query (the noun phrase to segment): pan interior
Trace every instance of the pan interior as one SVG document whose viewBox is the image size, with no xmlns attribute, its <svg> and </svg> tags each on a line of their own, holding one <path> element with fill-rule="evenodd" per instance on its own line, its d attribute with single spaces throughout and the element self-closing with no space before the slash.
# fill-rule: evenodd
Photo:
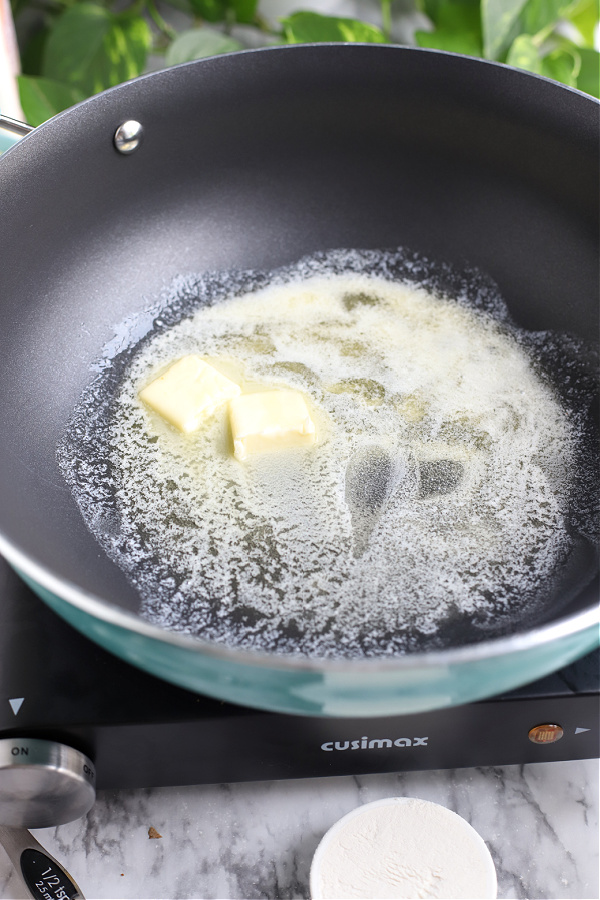
<svg viewBox="0 0 600 900">
<path fill-rule="evenodd" d="M 89 529 L 142 596 L 142 615 L 159 626 L 245 649 L 326 658 L 380 657 L 464 644 L 521 630 L 562 610 L 593 573 L 596 525 L 585 486 L 595 488 L 591 433 L 586 417 L 593 395 L 592 373 L 585 363 L 585 344 L 552 334 L 526 332 L 513 324 L 496 286 L 478 271 L 443 268 L 412 252 L 339 251 L 313 256 L 274 273 L 244 272 L 180 278 L 157 300 L 148 332 L 140 338 L 138 320 L 118 329 L 133 336 L 115 356 L 113 343 L 98 364 L 99 374 L 81 400 L 58 450 L 61 466 Z M 320 440 L 314 449 L 259 456 L 243 464 L 233 459 L 225 406 L 194 437 L 181 435 L 138 400 L 138 391 L 171 362 L 189 352 L 212 359 L 251 393 L 266 388 L 300 390 L 311 402 Z"/>
<path fill-rule="evenodd" d="M 0 159 L 2 294 L 0 340 L 0 533 L 10 546 L 64 583 L 137 614 L 141 596 L 87 528 L 57 463 L 56 448 L 104 345 L 112 340 L 113 354 L 133 344 L 154 324 L 154 304 L 179 274 L 250 270 L 272 271 L 320 250 L 344 247 L 410 247 L 427 257 L 461 268 L 466 260 L 495 279 L 517 325 L 535 332 L 549 330 L 587 340 L 597 333 L 598 269 L 597 105 L 589 98 L 521 72 L 448 54 L 371 46 L 291 47 L 218 58 L 158 73 L 91 99 L 37 129 Z M 597 603 L 597 594 L 584 585 L 590 565 L 587 543 L 572 552 L 561 571 L 565 587 L 552 594 L 540 621 L 576 612 Z M 129 158 L 117 154 L 111 140 L 118 125 L 133 117 L 144 125 L 144 142 Z M 457 622 L 450 644 L 470 640 L 468 622 Z"/>
</svg>

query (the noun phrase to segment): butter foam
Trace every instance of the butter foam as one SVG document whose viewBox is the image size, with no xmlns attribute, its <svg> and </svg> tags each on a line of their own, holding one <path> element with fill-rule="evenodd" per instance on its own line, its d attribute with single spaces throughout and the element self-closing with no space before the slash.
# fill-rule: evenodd
<svg viewBox="0 0 600 900">
<path fill-rule="evenodd" d="M 453 630 L 472 641 L 510 630 L 515 623 L 535 619 L 544 597 L 555 592 L 556 574 L 573 549 L 573 475 L 578 453 L 577 417 L 559 398 L 532 354 L 532 345 L 508 321 L 505 307 L 490 282 L 475 274 L 455 279 L 453 297 L 441 290 L 435 267 L 410 255 L 354 252 L 314 258 L 272 275 L 245 274 L 178 280 L 169 290 L 149 333 L 114 360 L 108 359 L 75 414 L 59 451 L 59 461 L 90 529 L 140 592 L 143 616 L 162 627 L 249 649 L 324 657 L 384 656 L 445 644 Z M 166 364 L 189 353 L 197 354 L 246 387 L 292 388 L 309 398 L 319 437 L 316 447 L 255 456 L 242 465 L 233 457 L 225 407 L 217 411 L 195 435 L 181 435 L 141 404 L 137 392 Z"/>
</svg>

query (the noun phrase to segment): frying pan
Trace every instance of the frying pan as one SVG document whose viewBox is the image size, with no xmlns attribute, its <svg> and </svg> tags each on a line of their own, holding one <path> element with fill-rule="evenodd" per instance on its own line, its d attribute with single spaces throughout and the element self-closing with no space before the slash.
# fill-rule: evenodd
<svg viewBox="0 0 600 900">
<path fill-rule="evenodd" d="M 468 702 L 516 687 L 567 664 L 598 644 L 597 559 L 594 546 L 580 547 L 566 565 L 561 596 L 550 596 L 537 620 L 494 639 L 465 643 L 455 633 L 446 647 L 387 659 L 331 660 L 284 657 L 232 648 L 160 629 L 139 616 L 139 596 L 89 533 L 56 463 L 56 446 L 103 346 L 114 336 L 115 325 L 149 307 L 168 282 L 182 273 L 278 268 L 307 254 L 337 248 L 405 247 L 444 264 L 476 266 L 496 282 L 518 327 L 534 331 L 554 330 L 588 341 L 596 335 L 598 286 L 598 103 L 579 92 L 504 66 L 436 51 L 365 45 L 308 45 L 246 52 L 193 63 L 156 73 L 107 91 L 52 119 L 22 139 L 0 159 L 2 324 L 0 337 L 0 552 L 59 615 L 110 651 L 166 680 L 228 701 L 292 713 L 353 716 L 394 714 Z M 141 124 L 144 136 L 133 153 L 118 152 L 113 136 L 130 119 Z"/>
</svg>

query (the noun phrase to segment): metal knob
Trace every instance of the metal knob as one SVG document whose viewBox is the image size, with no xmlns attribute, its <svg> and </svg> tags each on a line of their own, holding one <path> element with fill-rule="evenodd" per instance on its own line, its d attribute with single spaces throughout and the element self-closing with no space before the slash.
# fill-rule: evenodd
<svg viewBox="0 0 600 900">
<path fill-rule="evenodd" d="M 0 824 L 28 828 L 40 828 L 64 824 L 82 816 L 90 810 L 95 800 L 95 770 L 93 764 L 82 752 L 60 743 L 37 739 L 15 737 L 0 740 Z"/>
<path fill-rule="evenodd" d="M 118 127 L 114 135 L 114 144 L 118 152 L 122 154 L 127 155 L 136 150 L 140 144 L 143 134 L 143 128 L 141 124 L 135 120 L 127 120 Z"/>
</svg>

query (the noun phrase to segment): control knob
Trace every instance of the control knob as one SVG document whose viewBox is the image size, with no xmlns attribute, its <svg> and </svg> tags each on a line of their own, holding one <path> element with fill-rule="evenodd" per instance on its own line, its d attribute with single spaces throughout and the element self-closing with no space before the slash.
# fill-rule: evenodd
<svg viewBox="0 0 600 900">
<path fill-rule="evenodd" d="M 80 751 L 58 742 L 38 739 L 13 737 L 0 740 L 0 825 L 27 828 L 41 828 L 63 824 L 85 815 L 92 808 L 95 798 L 95 770 L 92 762 Z"/>
</svg>

